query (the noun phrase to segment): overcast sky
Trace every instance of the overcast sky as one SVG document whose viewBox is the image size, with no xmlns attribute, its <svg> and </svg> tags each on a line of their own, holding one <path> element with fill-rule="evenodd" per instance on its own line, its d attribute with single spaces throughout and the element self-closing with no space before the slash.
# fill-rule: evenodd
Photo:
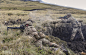
<svg viewBox="0 0 86 55">
<path fill-rule="evenodd" d="M 72 8 L 77 8 L 81 9 L 86 10 L 86 0 L 41 0 L 44 2 L 55 4 L 63 6 L 74 7 Z"/>
</svg>

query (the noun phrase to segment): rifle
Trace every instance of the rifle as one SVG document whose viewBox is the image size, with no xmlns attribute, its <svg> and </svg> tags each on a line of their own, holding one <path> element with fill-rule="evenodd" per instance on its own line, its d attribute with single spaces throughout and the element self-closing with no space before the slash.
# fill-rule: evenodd
<svg viewBox="0 0 86 55">
<path fill-rule="evenodd" d="M 67 16 L 63 16 L 65 17 L 59 17 L 59 19 L 68 19 Z"/>
<path fill-rule="evenodd" d="M 7 27 L 7 33 L 9 29 L 20 29 L 22 32 L 24 29 L 24 25 L 20 25 L 20 27 Z"/>
</svg>

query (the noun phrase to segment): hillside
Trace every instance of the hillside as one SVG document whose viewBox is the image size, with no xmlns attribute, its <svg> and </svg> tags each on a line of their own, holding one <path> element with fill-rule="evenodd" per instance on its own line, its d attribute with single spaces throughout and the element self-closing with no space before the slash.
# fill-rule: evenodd
<svg viewBox="0 0 86 55">
<path fill-rule="evenodd" d="M 43 4 L 43 3 L 39 3 L 39 2 L 31 2 L 31 1 L 26 1 L 25 3 L 24 1 L 15 1 L 13 0 L 13 1 L 7 0 L 5 1 L 5 0 L 2 0 L 0 1 L 0 9 L 1 11 L 0 11 L 2 14 L 5 14 L 8 15 L 9 13 L 12 13 L 13 15 L 12 18 L 14 15 L 22 15 L 23 18 L 23 15 L 28 15 L 29 14 L 29 11 L 39 10 L 38 14 L 39 13 L 40 16 L 40 12 L 41 14 L 47 14 L 50 13 L 51 16 L 55 16 L 57 19 L 59 16 L 63 16 L 64 14 L 71 13 L 74 14 L 74 17 L 76 17 L 76 18 L 82 18 L 85 19 L 86 17 L 85 14 L 86 14 L 86 11 L 83 11 L 83 10 L 77 10 L 77 9 L 73 9 L 73 8 L 66 8 L 67 7 L 55 6 L 55 5 Z M 2 10 L 4 10 L 2 11 Z M 40 11 L 41 10 L 41 11 Z M 61 14 L 61 15 L 60 15 Z M 5 15 L 4 15 L 5 16 Z M 16 16 L 17 17 L 17 16 Z M 19 17 L 19 16 L 18 17 Z M 20 16 L 21 17 L 21 16 Z M 6 18 L 7 19 L 7 18 Z M 13 19 L 14 19 L 14 18 Z M 85 21 L 84 21 L 85 22 Z"/>
<path fill-rule="evenodd" d="M 6 0 L 7 1 L 2 0 L 1 2 L 0 0 L 0 9 L 4 9 L 13 10 L 27 10 L 25 11 L 33 10 L 37 10 L 35 9 L 41 10 L 48 9 L 58 11 L 55 13 L 60 14 L 64 14 L 69 12 L 73 14 L 86 14 L 86 11 L 74 9 L 73 8 L 69 8 L 58 6 L 46 4 L 41 3 L 37 2 L 25 1 L 27 2 L 21 1 L 14 1 L 16 0 L 12 1 Z"/>
<path fill-rule="evenodd" d="M 29 19 L 30 18 L 31 18 L 36 22 L 33 24 L 35 28 L 39 27 L 43 28 L 42 25 L 43 24 L 47 22 L 50 22 L 54 20 L 54 21 L 57 20 L 55 21 L 60 21 L 59 17 L 63 16 L 68 13 L 71 13 L 76 19 L 83 20 L 83 23 L 86 23 L 86 11 L 74 9 L 72 8 L 63 7 L 54 5 L 46 4 L 41 3 L 37 2 L 26 1 L 25 3 L 25 1 L 9 0 L 0 0 L 0 42 L 1 40 L 0 45 L 0 55 L 5 55 L 3 54 L 8 55 L 61 55 L 61 54 L 65 55 L 60 48 L 57 52 L 56 52 L 48 50 L 44 51 L 46 50 L 39 50 L 39 48 L 38 48 L 33 44 L 35 44 L 33 39 L 29 36 L 25 36 L 21 35 L 24 34 L 19 31 L 21 30 L 9 30 L 7 33 L 7 28 L 8 26 L 11 27 L 19 27 L 20 25 L 21 24 L 16 24 L 12 25 L 14 24 L 7 25 L 9 26 L 4 25 L 5 21 L 8 21 L 12 19 L 14 21 L 18 19 L 21 19 L 22 23 L 23 22 Z M 67 42 L 62 40 L 58 38 L 53 36 L 47 36 L 46 38 L 52 42 L 56 43 L 56 44 L 60 45 L 64 44 L 69 52 L 69 55 L 76 55 L 76 53 L 75 53 L 71 50 L 72 46 L 68 48 L 67 47 Z M 60 38 L 63 36 L 66 36 L 64 35 L 59 35 L 61 36 Z M 40 31 L 40 29 L 36 29 L 39 31 Z M 70 44 L 69 42 L 68 44 Z"/>
</svg>

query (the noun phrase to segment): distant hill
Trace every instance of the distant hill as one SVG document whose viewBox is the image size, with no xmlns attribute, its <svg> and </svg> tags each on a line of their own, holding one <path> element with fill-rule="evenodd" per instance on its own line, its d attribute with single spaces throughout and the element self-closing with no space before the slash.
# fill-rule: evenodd
<svg viewBox="0 0 86 55">
<path fill-rule="evenodd" d="M 34 1 L 41 1 L 39 0 L 25 0 L 19 1 L 21 0 L 0 0 L 0 9 L 14 10 L 22 10 L 27 11 L 38 10 L 42 10 L 49 9 L 57 11 L 57 14 L 64 14 L 68 13 L 77 14 L 86 14 L 86 11 L 82 10 L 80 10 L 72 8 L 65 7 L 54 5 L 41 3 L 39 2 L 31 2 Z M 25 1 L 26 1 L 26 2 L 25 3 Z"/>
</svg>

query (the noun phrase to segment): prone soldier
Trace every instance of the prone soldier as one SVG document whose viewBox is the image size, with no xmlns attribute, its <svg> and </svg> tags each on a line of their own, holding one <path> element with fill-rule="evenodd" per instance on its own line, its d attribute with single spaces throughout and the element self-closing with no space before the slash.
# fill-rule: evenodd
<svg viewBox="0 0 86 55">
<path fill-rule="evenodd" d="M 32 27 L 32 22 L 30 21 L 26 21 L 24 25 L 25 25 L 24 34 L 25 35 L 29 35 L 33 37 L 36 36 L 34 37 L 39 38 L 38 32 L 37 31 L 34 27 L 33 25 Z"/>
<path fill-rule="evenodd" d="M 58 47 L 58 45 L 54 43 L 51 43 L 49 40 L 45 39 L 45 35 L 46 36 L 44 33 L 40 32 L 38 33 L 36 29 L 35 29 L 33 25 L 32 27 L 32 22 L 28 21 L 25 23 L 24 35 L 29 35 L 36 38 L 37 42 L 36 40 L 36 46 L 43 48 L 43 43 L 50 45 L 49 46 L 53 45 L 52 46 Z"/>
</svg>

